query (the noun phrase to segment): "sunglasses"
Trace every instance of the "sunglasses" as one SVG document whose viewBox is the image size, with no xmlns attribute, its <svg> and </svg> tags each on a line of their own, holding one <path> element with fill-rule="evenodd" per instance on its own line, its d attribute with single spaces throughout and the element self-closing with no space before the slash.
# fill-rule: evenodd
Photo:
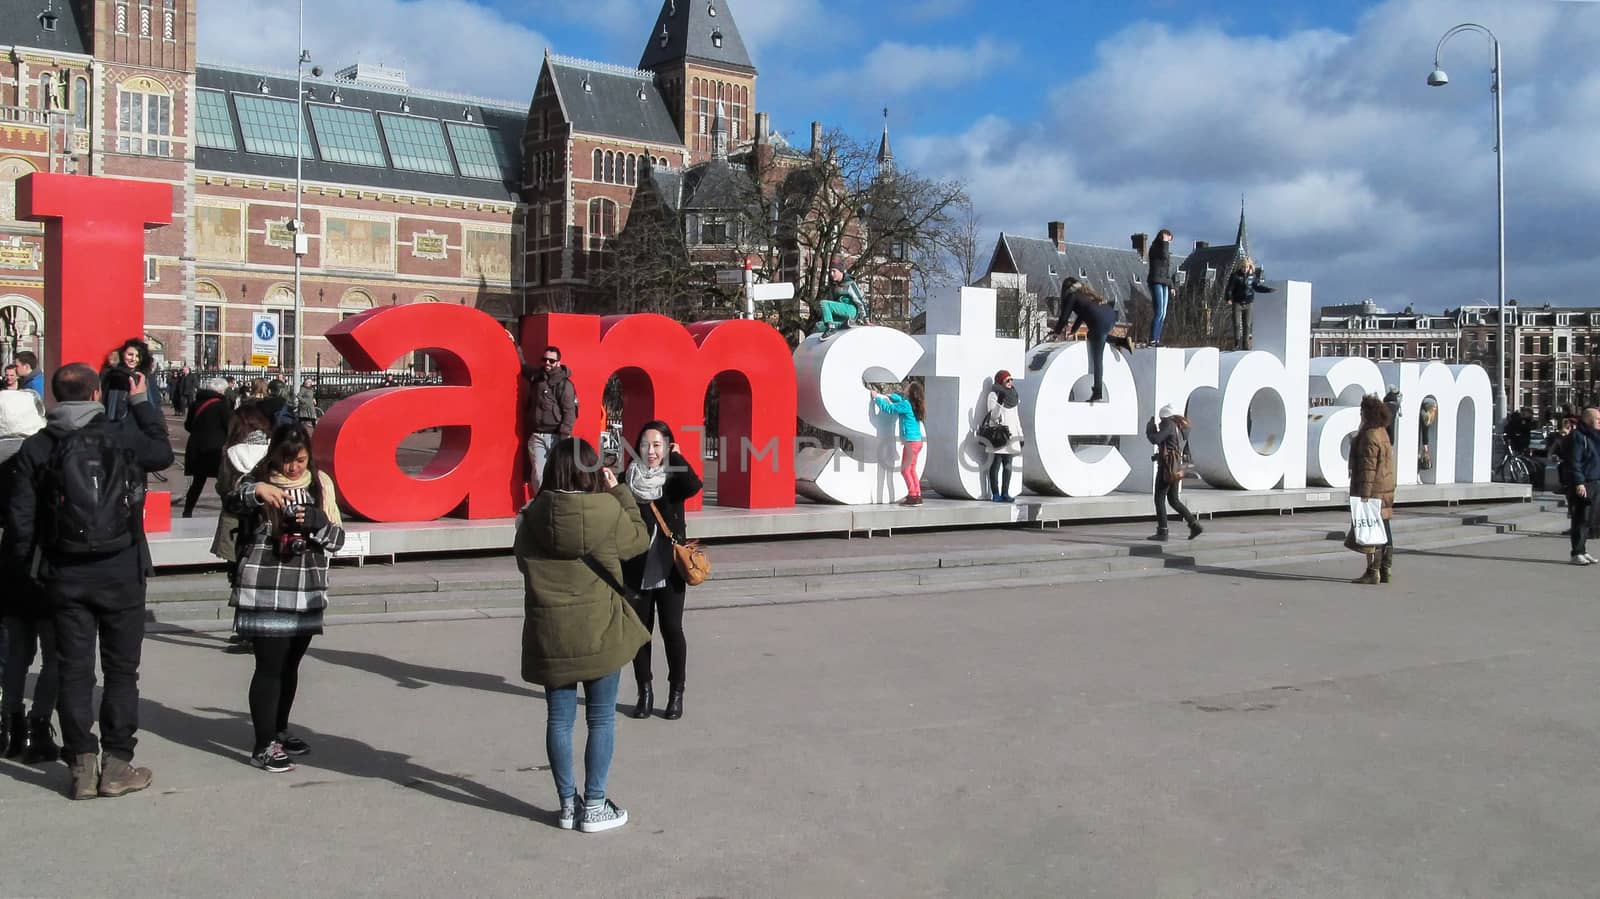
<svg viewBox="0 0 1600 899">
<path fill-rule="evenodd" d="M 546 357 L 542 360 L 547 364 L 559 364 L 560 360 L 559 358 L 554 358 Z"/>
</svg>

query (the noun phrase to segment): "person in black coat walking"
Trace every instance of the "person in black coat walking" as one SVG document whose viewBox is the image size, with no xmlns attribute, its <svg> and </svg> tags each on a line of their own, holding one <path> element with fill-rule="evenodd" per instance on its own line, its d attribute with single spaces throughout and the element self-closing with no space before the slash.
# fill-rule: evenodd
<svg viewBox="0 0 1600 899">
<path fill-rule="evenodd" d="M 185 496 L 182 518 L 192 518 L 194 508 L 202 493 L 206 480 L 218 477 L 232 412 L 223 394 L 227 385 L 219 379 L 210 379 L 202 386 L 186 416 L 185 427 L 190 436 L 185 450 L 185 473 L 192 479 Z"/>
<path fill-rule="evenodd" d="M 1255 293 L 1270 293 L 1276 290 L 1261 282 L 1265 272 L 1258 270 L 1251 257 L 1244 257 L 1236 270 L 1230 277 L 1227 289 L 1227 297 L 1233 311 L 1236 350 L 1247 350 L 1253 347 L 1252 310 Z"/>
<path fill-rule="evenodd" d="M 1161 408 L 1157 417 L 1151 418 L 1146 427 L 1146 438 L 1157 448 L 1153 458 L 1156 464 L 1154 496 L 1157 530 L 1149 539 L 1165 543 L 1168 539 L 1168 505 L 1179 514 L 1189 528 L 1189 539 L 1193 540 L 1204 532 L 1196 516 L 1182 503 L 1180 493 L 1186 465 L 1187 435 L 1191 425 L 1188 420 L 1169 405 Z"/>
<path fill-rule="evenodd" d="M 673 542 L 685 540 L 684 502 L 700 492 L 704 484 L 680 452 L 669 426 L 662 421 L 646 422 L 636 441 L 637 457 L 627 468 L 626 481 L 639 506 L 640 516 L 650 533 L 650 544 L 645 553 L 623 562 L 625 583 L 638 588 L 639 599 L 634 606 L 645 628 L 653 633 L 655 621 L 659 618 L 668 664 L 669 696 L 664 718 L 680 719 L 686 672 L 686 643 L 683 620 L 687 586 L 674 561 Z M 653 703 L 651 643 L 647 642 L 636 654 L 633 665 L 639 695 L 633 718 L 649 718 Z"/>
<path fill-rule="evenodd" d="M 1169 305 L 1173 278 L 1171 247 L 1173 235 L 1169 229 L 1161 229 L 1150 248 L 1147 281 L 1152 299 L 1153 313 L 1150 341 L 1150 346 L 1160 346 Z"/>
<path fill-rule="evenodd" d="M 59 691 L 59 674 L 52 612 L 41 588 L 14 553 L 15 528 L 6 527 L 0 537 L 0 569 L 9 587 L 0 593 L 0 607 L 6 640 L 0 649 L 3 701 L 0 705 L 0 742 L 5 757 L 31 764 L 58 761 L 59 753 L 51 723 Z M 25 440 L 45 428 L 43 401 L 30 391 L 17 390 L 0 393 L 0 509 L 8 507 L 18 454 Z M 23 707 L 27 676 L 37 651 L 42 664 L 34 687 L 32 708 L 25 714 Z"/>
</svg>

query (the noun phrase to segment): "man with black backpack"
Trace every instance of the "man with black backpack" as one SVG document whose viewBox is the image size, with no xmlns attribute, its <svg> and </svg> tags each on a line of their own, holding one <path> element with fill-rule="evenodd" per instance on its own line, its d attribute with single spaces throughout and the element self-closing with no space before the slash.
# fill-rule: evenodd
<svg viewBox="0 0 1600 899">
<path fill-rule="evenodd" d="M 138 674 L 144 629 L 146 578 L 153 570 L 142 523 L 146 474 L 167 468 L 174 460 L 162 413 L 151 400 L 143 373 L 132 374 L 129 418 L 109 421 L 101 404 L 98 374 L 90 366 L 76 362 L 58 369 L 51 380 L 57 404 L 47 415 L 47 429 L 27 439 L 18 452 L 7 522 L 14 534 L 14 563 L 41 583 L 55 615 L 61 682 L 59 710 L 65 754 L 73 770 L 71 798 L 115 797 L 147 788 L 153 778 L 149 769 L 132 766 L 138 719 Z M 97 636 L 105 682 L 99 712 L 100 740 L 92 733 Z"/>
</svg>

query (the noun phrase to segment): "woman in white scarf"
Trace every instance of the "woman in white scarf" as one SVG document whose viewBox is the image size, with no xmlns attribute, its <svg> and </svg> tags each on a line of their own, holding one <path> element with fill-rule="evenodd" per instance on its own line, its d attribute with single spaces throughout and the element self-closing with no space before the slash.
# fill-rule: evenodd
<svg viewBox="0 0 1600 899">
<path fill-rule="evenodd" d="M 702 481 L 680 451 L 666 422 L 652 421 L 645 424 L 634 445 L 636 455 L 626 472 L 626 480 L 638 503 L 640 514 L 652 536 L 648 551 L 624 563 L 625 581 L 638 589 L 640 598 L 635 607 L 642 622 L 653 634 L 658 617 L 669 668 L 669 698 L 663 717 L 674 720 L 681 717 L 686 664 L 686 642 L 682 624 L 687 586 L 675 567 L 672 540 L 686 540 L 684 503 L 703 489 Z M 646 643 L 634 659 L 634 673 L 640 694 L 633 718 L 649 718 L 653 704 L 651 644 Z"/>
</svg>

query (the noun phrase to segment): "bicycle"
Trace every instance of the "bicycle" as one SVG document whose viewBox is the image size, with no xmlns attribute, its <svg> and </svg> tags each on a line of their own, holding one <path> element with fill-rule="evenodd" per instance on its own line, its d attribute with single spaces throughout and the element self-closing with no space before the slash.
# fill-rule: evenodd
<svg viewBox="0 0 1600 899">
<path fill-rule="evenodd" d="M 1518 484 L 1531 484 L 1536 463 L 1532 457 L 1509 446 L 1501 435 L 1495 438 L 1498 460 L 1491 477 L 1495 482 Z"/>
</svg>

